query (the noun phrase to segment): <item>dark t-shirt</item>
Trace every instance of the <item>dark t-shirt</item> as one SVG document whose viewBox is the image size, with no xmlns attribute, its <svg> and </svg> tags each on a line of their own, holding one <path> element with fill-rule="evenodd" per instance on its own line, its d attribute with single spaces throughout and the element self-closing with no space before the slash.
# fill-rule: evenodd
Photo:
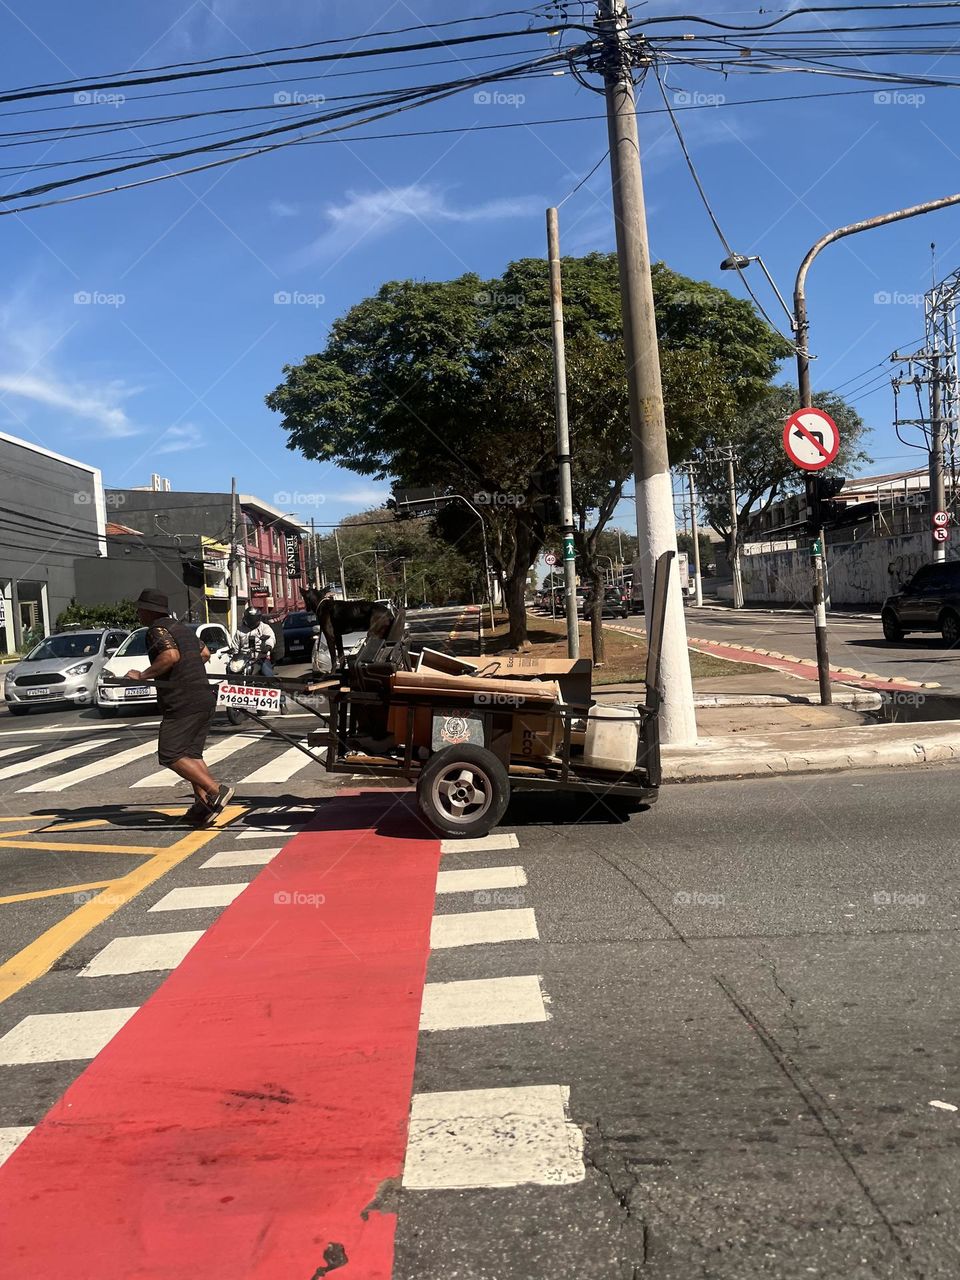
<svg viewBox="0 0 960 1280">
<path fill-rule="evenodd" d="M 170 617 L 156 619 L 148 630 L 147 649 L 151 665 L 166 649 L 177 649 L 181 658 L 164 674 L 156 677 L 155 681 L 160 709 L 163 714 L 197 713 L 213 706 L 216 701 L 216 692 L 208 682 L 206 668 L 201 658 L 202 646 L 195 632 L 190 628 Z"/>
</svg>

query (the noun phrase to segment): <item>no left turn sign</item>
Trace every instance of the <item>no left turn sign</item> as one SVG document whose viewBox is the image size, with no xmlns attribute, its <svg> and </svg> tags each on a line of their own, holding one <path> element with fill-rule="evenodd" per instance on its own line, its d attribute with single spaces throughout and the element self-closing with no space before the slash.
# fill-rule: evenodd
<svg viewBox="0 0 960 1280">
<path fill-rule="evenodd" d="M 784 426 L 783 443 L 788 456 L 797 466 L 809 471 L 822 470 L 831 464 L 838 454 L 840 442 L 838 429 L 833 419 L 823 411 L 813 408 L 804 408 L 791 415 Z"/>
<path fill-rule="evenodd" d="M 949 536 L 949 532 L 948 528 L 942 527 L 933 528 L 933 537 L 936 542 L 944 542 L 948 540 Z"/>
</svg>

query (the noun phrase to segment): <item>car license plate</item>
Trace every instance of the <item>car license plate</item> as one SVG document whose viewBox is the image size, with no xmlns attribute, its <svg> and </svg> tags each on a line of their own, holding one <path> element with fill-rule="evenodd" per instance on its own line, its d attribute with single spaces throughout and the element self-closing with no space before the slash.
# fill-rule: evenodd
<svg viewBox="0 0 960 1280">
<path fill-rule="evenodd" d="M 267 711 L 281 711 L 281 690 L 272 688 L 233 684 L 225 681 L 219 685 L 217 704 L 218 708 L 237 708 L 260 712 Z"/>
<path fill-rule="evenodd" d="M 298 650 L 303 648 L 303 642 L 299 641 L 290 641 L 288 646 L 290 650 Z"/>
<path fill-rule="evenodd" d="M 149 695 L 152 691 L 150 686 L 146 685 L 142 686 L 129 686 L 124 689 L 124 698 L 131 698 L 140 697 L 145 695 Z"/>
<path fill-rule="evenodd" d="M 49 687 L 37 687 L 25 690 L 27 696 L 32 697 L 45 696 L 49 695 L 50 691 Z"/>
</svg>

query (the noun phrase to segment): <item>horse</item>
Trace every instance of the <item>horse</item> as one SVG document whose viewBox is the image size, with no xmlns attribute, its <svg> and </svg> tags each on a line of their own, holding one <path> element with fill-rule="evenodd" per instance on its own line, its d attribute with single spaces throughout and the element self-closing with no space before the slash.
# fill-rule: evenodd
<svg viewBox="0 0 960 1280">
<path fill-rule="evenodd" d="M 394 621 L 394 616 L 391 610 L 385 605 L 365 600 L 340 600 L 307 587 L 302 593 L 307 609 L 315 614 L 331 656 L 331 670 L 338 670 L 346 664 L 342 640 L 345 634 L 352 631 L 365 630 L 368 636 L 372 635 L 384 640 Z"/>
</svg>

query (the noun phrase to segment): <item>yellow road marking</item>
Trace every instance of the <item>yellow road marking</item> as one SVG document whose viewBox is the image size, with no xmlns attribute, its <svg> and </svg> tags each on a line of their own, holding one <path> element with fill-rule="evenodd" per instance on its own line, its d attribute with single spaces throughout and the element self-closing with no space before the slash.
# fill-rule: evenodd
<svg viewBox="0 0 960 1280">
<path fill-rule="evenodd" d="M 30 943 L 0 967 L 0 1002 L 4 1001 L 44 974 L 74 945 L 128 902 L 218 835 L 220 827 L 244 813 L 246 809 L 240 805 L 233 805 L 224 810 L 215 827 L 192 832 L 171 846 L 156 852 L 149 860 L 126 874 L 108 883 L 98 896 L 83 904 Z"/>
<path fill-rule="evenodd" d="M 89 820 L 62 823 L 55 823 L 52 828 L 47 828 L 47 830 L 65 831 L 87 829 L 102 827 L 110 825 L 109 819 L 91 819 Z"/>
<path fill-rule="evenodd" d="M 64 895 L 70 893 L 78 893 L 106 887 L 113 883 L 109 880 L 102 880 L 81 884 L 76 884 L 54 889 L 43 890 L 23 893 L 0 898 L 0 905 Z"/>
<path fill-rule="evenodd" d="M 160 851 L 154 846 L 138 846 L 95 844 L 85 844 L 51 841 L 35 841 L 12 843 L 7 835 L 0 836 L 0 849 L 15 848 L 22 852 L 35 849 L 40 850 L 82 853 L 86 852 L 136 854 L 147 856 Z"/>
</svg>

